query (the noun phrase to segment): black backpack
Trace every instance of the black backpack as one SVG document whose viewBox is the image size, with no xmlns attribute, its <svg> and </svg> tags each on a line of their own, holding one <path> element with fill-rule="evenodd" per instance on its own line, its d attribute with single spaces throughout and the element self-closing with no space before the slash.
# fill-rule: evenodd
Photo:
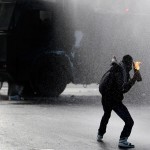
<svg viewBox="0 0 150 150">
<path fill-rule="evenodd" d="M 110 91 L 113 86 L 114 77 L 114 73 L 110 68 L 102 77 L 99 84 L 99 92 L 102 94 L 107 94 L 108 91 L 109 93 L 109 89 Z"/>
</svg>

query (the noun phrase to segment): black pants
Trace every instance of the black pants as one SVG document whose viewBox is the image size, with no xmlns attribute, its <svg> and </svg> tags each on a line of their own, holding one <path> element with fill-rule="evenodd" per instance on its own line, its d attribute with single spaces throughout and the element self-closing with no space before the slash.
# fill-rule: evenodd
<svg viewBox="0 0 150 150">
<path fill-rule="evenodd" d="M 120 138 L 129 137 L 133 126 L 134 122 L 128 110 L 125 105 L 121 102 L 114 104 L 111 103 L 105 99 L 106 100 L 102 100 L 103 110 L 104 110 L 104 114 L 101 120 L 100 126 L 98 132 L 98 134 L 103 136 L 105 134 L 107 125 L 110 117 L 111 115 L 111 111 L 113 110 L 125 123 L 125 125 L 121 133 Z"/>
</svg>

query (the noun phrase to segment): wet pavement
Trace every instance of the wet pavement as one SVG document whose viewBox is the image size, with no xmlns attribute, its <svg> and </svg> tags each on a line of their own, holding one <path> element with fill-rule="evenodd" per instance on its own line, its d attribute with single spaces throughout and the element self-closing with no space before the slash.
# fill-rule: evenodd
<svg viewBox="0 0 150 150">
<path fill-rule="evenodd" d="M 103 142 L 96 142 L 97 129 L 98 129 L 100 120 L 103 114 L 103 112 L 100 100 L 100 96 L 98 92 L 97 87 L 93 85 L 84 89 L 81 85 L 75 86 L 70 85 L 59 98 L 38 98 L 37 100 L 29 99 L 21 101 L 11 101 L 0 99 L 0 117 L 0 150 L 45 150 L 43 149 L 61 150 L 119 150 L 118 146 L 117 146 L 120 133 L 124 125 L 123 121 L 113 112 L 110 120 L 108 125 L 107 132 L 104 137 Z M 124 102 L 127 106 L 135 122 L 132 133 L 129 139 L 135 146 L 134 150 L 149 150 L 150 143 L 149 141 L 150 129 L 149 131 L 150 121 L 150 105 L 142 104 L 134 104 L 126 103 L 126 99 Z M 6 93 L 7 87 L 6 87 L 1 90 L 1 98 L 5 98 L 4 94 Z"/>
</svg>

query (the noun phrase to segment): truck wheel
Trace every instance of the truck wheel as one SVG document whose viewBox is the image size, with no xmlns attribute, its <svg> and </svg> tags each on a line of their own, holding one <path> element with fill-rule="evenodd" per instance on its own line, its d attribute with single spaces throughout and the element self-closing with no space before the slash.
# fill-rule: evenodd
<svg viewBox="0 0 150 150">
<path fill-rule="evenodd" d="M 64 90 L 66 88 L 67 82 L 67 76 L 65 71 L 62 66 L 54 64 L 48 64 L 50 65 L 40 67 L 38 70 L 39 70 L 37 75 L 36 84 L 37 94 L 41 95 L 39 96 L 52 97 L 56 97 L 60 95 Z"/>
</svg>

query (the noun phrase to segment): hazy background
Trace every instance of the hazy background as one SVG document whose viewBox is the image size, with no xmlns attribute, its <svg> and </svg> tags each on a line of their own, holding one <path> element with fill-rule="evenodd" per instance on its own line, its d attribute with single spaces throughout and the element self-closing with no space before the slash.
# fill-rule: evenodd
<svg viewBox="0 0 150 150">
<path fill-rule="evenodd" d="M 80 47 L 74 50 L 75 56 L 74 62 L 76 70 L 76 83 L 83 83 L 87 84 L 94 83 L 98 83 L 101 77 L 106 70 L 110 68 L 111 58 L 115 55 L 120 62 L 123 55 L 128 54 L 132 55 L 134 59 L 142 62 L 140 71 L 143 79 L 143 81 L 136 84 L 136 86 L 128 93 L 132 99 L 149 99 L 150 83 L 150 68 L 149 70 L 150 62 L 150 50 L 149 52 L 150 44 L 150 29 L 149 31 L 150 23 L 150 5 L 148 0 L 131 0 L 96 0 L 92 1 L 88 0 L 75 0 L 67 1 L 63 0 L 65 7 L 69 7 L 69 15 L 71 16 L 72 24 L 74 31 L 82 31 L 83 36 L 80 43 Z M 133 75 L 133 70 L 130 74 Z"/>
</svg>

